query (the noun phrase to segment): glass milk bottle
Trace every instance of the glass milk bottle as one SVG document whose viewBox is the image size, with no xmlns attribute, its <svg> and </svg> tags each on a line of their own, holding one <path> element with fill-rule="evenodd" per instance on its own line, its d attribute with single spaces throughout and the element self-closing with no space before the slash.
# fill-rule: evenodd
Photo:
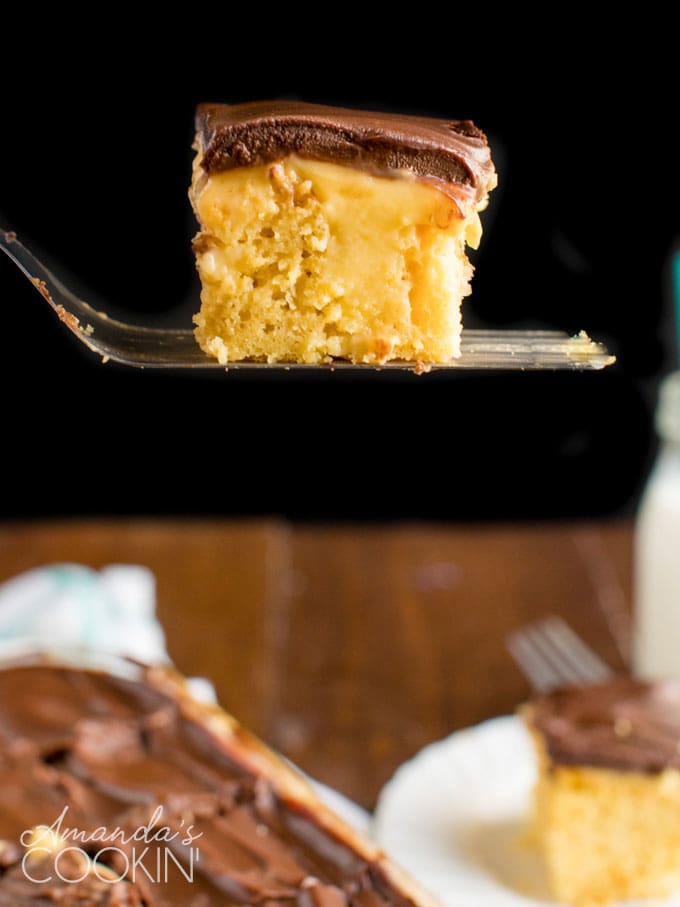
<svg viewBox="0 0 680 907">
<path fill-rule="evenodd" d="M 674 372 L 662 381 L 656 415 L 656 427 L 661 443 L 656 462 L 653 467 L 640 503 L 635 532 L 634 588 L 635 624 L 633 663 L 635 673 L 644 678 L 680 677 L 680 372 Z"/>
</svg>

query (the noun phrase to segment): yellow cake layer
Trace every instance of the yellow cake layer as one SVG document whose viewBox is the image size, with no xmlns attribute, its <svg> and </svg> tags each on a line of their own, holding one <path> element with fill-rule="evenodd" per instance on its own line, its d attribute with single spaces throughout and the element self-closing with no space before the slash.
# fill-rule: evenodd
<svg viewBox="0 0 680 907">
<path fill-rule="evenodd" d="M 551 891 L 556 900 L 576 905 L 604 904 L 622 900 L 661 897 L 680 889 L 680 770 L 667 770 L 652 775 L 598 768 L 549 765 L 541 740 L 537 739 L 540 767 L 539 779 L 535 789 L 533 831 L 544 855 Z"/>
<path fill-rule="evenodd" d="M 353 168 L 290 156 L 273 164 L 232 169 L 206 175 L 200 166 L 200 152 L 196 159 L 191 197 L 201 230 L 193 243 L 202 287 L 200 312 L 195 316 L 196 337 L 202 349 L 223 363 L 246 359 L 317 363 L 340 357 L 359 362 L 381 362 L 394 358 L 440 361 L 459 355 L 461 326 L 460 302 L 468 292 L 472 269 L 464 251 L 466 243 L 476 248 L 481 232 L 478 213 L 470 202 L 464 217 L 455 201 L 432 185 L 406 175 L 394 178 L 378 176 Z"/>
</svg>

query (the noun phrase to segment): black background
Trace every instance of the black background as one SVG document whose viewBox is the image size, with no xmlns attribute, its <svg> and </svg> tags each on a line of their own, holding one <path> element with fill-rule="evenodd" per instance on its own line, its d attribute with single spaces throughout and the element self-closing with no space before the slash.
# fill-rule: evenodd
<svg viewBox="0 0 680 907">
<path fill-rule="evenodd" d="M 238 101 L 271 96 L 472 119 L 489 134 L 501 179 L 483 224 L 486 225 L 464 321 L 470 326 L 583 328 L 617 352 L 618 364 L 602 373 L 474 373 L 389 376 L 196 374 L 142 372 L 102 363 L 74 341 L 7 259 L 0 260 L 2 320 L 3 480 L 1 517 L 73 514 L 279 514 L 301 518 L 419 518 L 468 519 L 585 516 L 631 512 L 655 451 L 652 414 L 658 379 L 676 363 L 666 266 L 678 231 L 678 146 L 673 119 L 676 80 L 656 23 L 633 21 L 599 34 L 581 13 L 547 22 L 517 13 L 493 26 L 476 10 L 457 10 L 451 19 L 381 10 L 379 24 L 370 29 L 357 9 L 325 8 L 239 11 L 187 8 L 183 19 L 142 25 L 129 9 L 101 7 L 93 18 L 31 22 L 32 11 L 3 28 L 4 91 L 1 104 L 0 207 L 2 221 L 81 279 L 95 301 L 126 307 L 135 318 L 160 318 L 197 293 L 189 242 L 195 228 L 188 201 L 194 106 L 198 100 Z"/>
</svg>

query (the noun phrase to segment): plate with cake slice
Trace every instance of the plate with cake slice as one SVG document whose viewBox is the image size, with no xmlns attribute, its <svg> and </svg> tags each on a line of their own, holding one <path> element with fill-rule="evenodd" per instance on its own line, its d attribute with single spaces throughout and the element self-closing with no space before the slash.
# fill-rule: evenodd
<svg viewBox="0 0 680 907">
<path fill-rule="evenodd" d="M 566 689 L 535 698 L 515 715 L 496 718 L 429 745 L 399 769 L 381 792 L 372 827 L 376 841 L 448 907 L 483 903 L 503 905 L 640 903 L 645 899 L 675 907 L 680 906 L 680 684 L 669 682 L 646 683 L 628 678 L 617 678 L 597 686 Z"/>
</svg>

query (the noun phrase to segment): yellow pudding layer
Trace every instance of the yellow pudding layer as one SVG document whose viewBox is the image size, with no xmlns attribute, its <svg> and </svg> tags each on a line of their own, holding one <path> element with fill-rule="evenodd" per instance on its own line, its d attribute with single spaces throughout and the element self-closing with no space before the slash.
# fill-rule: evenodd
<svg viewBox="0 0 680 907">
<path fill-rule="evenodd" d="M 535 737 L 539 753 L 540 775 L 535 791 L 533 825 L 534 836 L 543 852 L 552 894 L 556 900 L 573 905 L 605 904 L 622 900 L 662 897 L 680 889 L 680 772 L 674 769 L 652 774 L 586 767 L 557 766 L 550 764 L 541 740 Z"/>
<path fill-rule="evenodd" d="M 338 358 L 376 364 L 393 358 L 439 362 L 460 355 L 461 299 L 469 293 L 472 268 L 465 254 L 466 243 L 476 248 L 482 229 L 474 203 L 459 204 L 432 184 L 419 181 L 406 174 L 394 178 L 378 176 L 353 168 L 291 156 L 272 164 L 236 168 L 206 175 L 196 156 L 191 198 L 201 230 L 193 242 L 202 287 L 200 312 L 194 318 L 200 348 L 224 364 L 242 359 L 318 363 Z"/>
</svg>

